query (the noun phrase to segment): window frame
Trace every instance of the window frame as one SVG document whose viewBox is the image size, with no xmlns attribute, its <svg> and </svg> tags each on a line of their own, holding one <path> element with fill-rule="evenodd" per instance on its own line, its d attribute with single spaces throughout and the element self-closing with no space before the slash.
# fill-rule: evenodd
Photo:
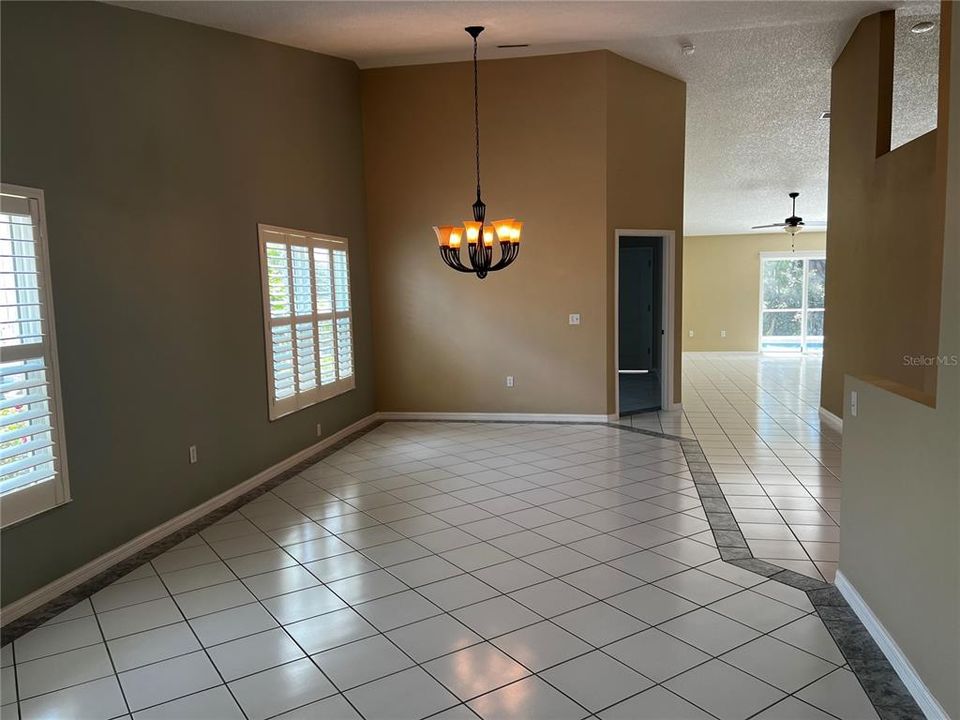
<svg viewBox="0 0 960 720">
<path fill-rule="evenodd" d="M 257 225 L 260 262 L 260 279 L 262 304 L 267 391 L 268 418 L 271 422 L 355 389 L 356 375 L 353 311 L 353 302 L 349 240 L 345 237 L 299 230 L 261 223 Z M 331 383 L 321 384 L 319 362 L 317 369 L 317 385 L 309 390 L 295 391 L 291 397 L 276 398 L 275 371 L 272 352 L 273 340 L 272 330 L 276 326 L 291 325 L 295 336 L 297 323 L 312 322 L 316 348 L 318 340 L 317 321 L 328 318 L 332 321 L 334 350 L 334 367 L 339 379 Z M 271 313 L 268 269 L 267 246 L 270 242 L 310 247 L 311 313 L 297 315 L 292 292 L 290 299 L 291 315 L 274 318 Z M 331 251 L 331 311 L 320 311 L 316 306 L 316 289 L 314 248 L 325 248 Z M 346 254 L 348 285 L 348 310 L 337 310 L 336 285 L 333 276 L 333 250 L 343 250 Z M 351 375 L 340 379 L 339 354 L 339 342 L 337 321 L 342 318 L 349 318 Z"/>
<path fill-rule="evenodd" d="M 812 354 L 819 355 L 823 353 L 823 347 L 808 348 L 808 338 L 818 337 L 822 340 L 823 336 L 812 336 L 807 333 L 809 314 L 813 312 L 825 313 L 825 298 L 823 307 L 811 308 L 808 303 L 809 285 L 809 263 L 814 260 L 826 260 L 826 251 L 814 250 L 788 252 L 768 251 L 759 252 L 759 307 L 758 352 L 778 354 Z M 765 309 L 764 304 L 764 262 L 778 260 L 802 260 L 803 275 L 801 308 L 783 308 Z M 764 314 L 773 312 L 799 313 L 801 334 L 797 336 L 764 336 Z M 789 348 L 764 348 L 764 338 L 782 337 L 786 339 L 797 339 L 800 347 L 796 350 Z"/>
<path fill-rule="evenodd" d="M 39 345 L 49 374 L 47 380 L 54 447 L 54 478 L 0 495 L 0 527 L 6 528 L 71 501 L 68 469 L 65 425 L 62 401 L 59 358 L 56 336 L 56 323 L 52 289 L 53 281 L 49 260 L 49 241 L 47 229 L 44 190 L 2 182 L 0 192 L 3 196 L 2 205 L 14 205 L 21 199 L 27 212 L 16 212 L 34 217 L 34 243 L 36 248 L 37 274 L 40 285 L 41 315 L 40 319 L 46 338 L 38 344 L 3 346 L 0 351 L 4 361 L 13 361 L 36 357 L 36 353 L 30 353 L 25 349 Z"/>
</svg>

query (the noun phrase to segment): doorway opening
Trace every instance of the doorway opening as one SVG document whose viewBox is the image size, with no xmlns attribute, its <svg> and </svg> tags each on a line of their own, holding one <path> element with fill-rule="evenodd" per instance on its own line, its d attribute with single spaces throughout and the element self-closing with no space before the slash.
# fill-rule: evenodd
<svg viewBox="0 0 960 720">
<path fill-rule="evenodd" d="M 664 313 L 663 262 L 664 250 L 662 237 L 634 235 L 619 235 L 617 258 L 618 294 L 617 331 L 617 385 L 619 416 L 659 410 L 663 407 L 663 371 Z"/>
<path fill-rule="evenodd" d="M 784 253 L 761 253 L 761 300 L 759 345 L 761 352 L 782 352 L 823 353 L 826 260 L 823 251 Z"/>
</svg>

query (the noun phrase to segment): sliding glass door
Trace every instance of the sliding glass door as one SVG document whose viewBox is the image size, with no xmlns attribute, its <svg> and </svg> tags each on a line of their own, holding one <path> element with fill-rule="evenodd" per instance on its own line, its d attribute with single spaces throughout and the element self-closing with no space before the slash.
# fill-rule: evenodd
<svg viewBox="0 0 960 720">
<path fill-rule="evenodd" d="M 784 255 L 761 254 L 761 279 L 760 348 L 762 352 L 776 351 L 797 352 L 822 352 L 825 298 L 825 256 L 821 253 L 793 253 Z"/>
</svg>

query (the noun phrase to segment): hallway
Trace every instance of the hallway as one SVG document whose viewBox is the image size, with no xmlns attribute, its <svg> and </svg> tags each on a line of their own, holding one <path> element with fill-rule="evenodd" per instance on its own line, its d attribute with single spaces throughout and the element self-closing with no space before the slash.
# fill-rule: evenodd
<svg viewBox="0 0 960 720">
<path fill-rule="evenodd" d="M 819 416 L 820 356 L 737 353 L 685 353 L 683 360 L 683 412 L 622 418 L 625 425 L 697 439 L 755 556 L 809 576 L 833 582 L 839 556 L 840 482 L 840 434 L 823 424 Z"/>
</svg>

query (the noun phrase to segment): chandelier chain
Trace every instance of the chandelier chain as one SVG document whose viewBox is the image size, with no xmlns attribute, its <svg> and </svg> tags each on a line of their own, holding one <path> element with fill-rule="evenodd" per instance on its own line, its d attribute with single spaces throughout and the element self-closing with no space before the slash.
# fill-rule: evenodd
<svg viewBox="0 0 960 720">
<path fill-rule="evenodd" d="M 477 186 L 477 199 L 480 200 L 481 196 L 480 169 L 480 147 L 479 124 L 479 104 L 478 81 L 478 44 L 477 37 L 473 36 L 473 65 L 474 79 L 475 133 L 475 155 Z"/>
<path fill-rule="evenodd" d="M 465 232 L 454 226 L 434 226 L 434 231 L 438 239 L 440 256 L 446 265 L 458 272 L 475 274 L 479 279 L 484 279 L 491 272 L 498 271 L 512 264 L 518 255 L 521 232 L 523 223 L 512 218 L 496 221 L 491 225 L 486 224 L 486 206 L 481 197 L 479 104 L 479 81 L 478 36 L 485 29 L 481 26 L 468 26 L 463 29 L 473 38 L 474 124 L 475 142 L 476 201 L 472 206 L 473 220 L 463 222 Z M 461 244 L 465 240 L 469 266 L 460 260 Z M 500 253 L 499 261 L 493 262 L 494 244 L 499 239 Z"/>
</svg>

